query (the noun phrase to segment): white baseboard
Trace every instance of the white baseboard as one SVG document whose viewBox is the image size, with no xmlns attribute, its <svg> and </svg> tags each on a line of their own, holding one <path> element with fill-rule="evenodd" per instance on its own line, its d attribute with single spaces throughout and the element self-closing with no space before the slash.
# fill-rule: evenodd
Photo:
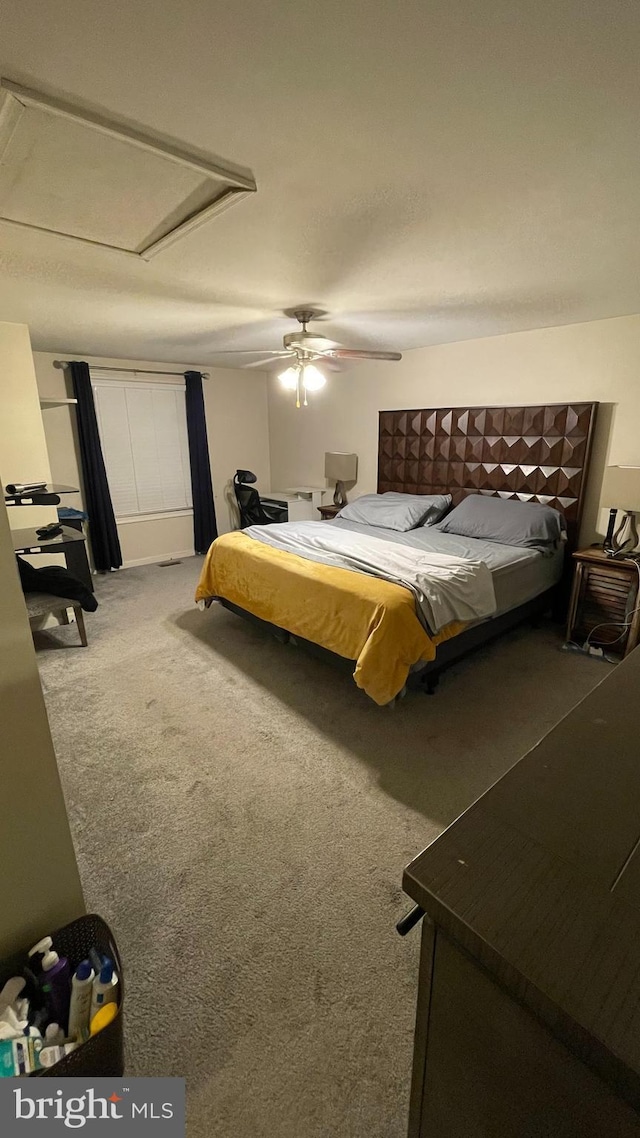
<svg viewBox="0 0 640 1138">
<path fill-rule="evenodd" d="M 142 566 L 152 564 L 157 564 L 162 561 L 176 560 L 195 556 L 193 548 L 190 550 L 175 552 L 127 561 L 124 562 L 122 568 L 124 569 Z"/>
</svg>

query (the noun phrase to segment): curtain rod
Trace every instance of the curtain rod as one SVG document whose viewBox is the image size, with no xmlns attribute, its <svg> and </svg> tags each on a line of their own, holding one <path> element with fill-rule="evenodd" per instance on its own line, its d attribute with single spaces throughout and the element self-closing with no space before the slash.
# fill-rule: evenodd
<svg viewBox="0 0 640 1138">
<path fill-rule="evenodd" d="M 184 379 L 184 372 L 179 372 L 159 370 L 155 370 L 127 367 L 116 367 L 97 364 L 93 366 L 102 370 L 109 370 L 119 372 L 130 372 L 134 374 L 145 374 L 171 376 L 179 376 Z M 53 366 L 59 369 L 67 368 L 71 361 L 65 360 L 53 360 Z M 201 372 L 203 379 L 209 379 L 209 373 Z"/>
</svg>

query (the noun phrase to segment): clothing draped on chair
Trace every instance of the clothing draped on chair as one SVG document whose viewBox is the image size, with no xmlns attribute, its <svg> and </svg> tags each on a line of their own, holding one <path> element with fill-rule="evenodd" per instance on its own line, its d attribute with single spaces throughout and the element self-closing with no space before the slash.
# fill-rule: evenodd
<svg viewBox="0 0 640 1138">
<path fill-rule="evenodd" d="M 188 370 L 185 374 L 186 394 L 186 413 L 189 447 L 193 508 L 194 544 L 195 553 L 206 553 L 214 539 L 218 536 L 213 495 L 202 382 L 202 373 Z"/>
<path fill-rule="evenodd" d="M 122 557 L 115 517 L 106 472 L 99 433 L 88 363 L 75 361 L 69 365 L 73 383 L 74 395 L 77 401 L 77 420 L 86 509 L 89 519 L 91 549 L 95 568 L 100 571 L 108 571 L 122 566 Z"/>
</svg>

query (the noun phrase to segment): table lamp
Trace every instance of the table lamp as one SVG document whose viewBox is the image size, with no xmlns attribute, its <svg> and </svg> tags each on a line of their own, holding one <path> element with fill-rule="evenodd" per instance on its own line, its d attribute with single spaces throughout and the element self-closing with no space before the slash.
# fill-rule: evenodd
<svg viewBox="0 0 640 1138">
<path fill-rule="evenodd" d="M 604 552 L 611 558 L 622 558 L 635 549 L 638 542 L 638 535 L 635 516 L 640 510 L 640 466 L 610 466 L 605 469 L 600 502 L 602 507 L 610 508 L 607 532 L 603 545 Z M 623 510 L 624 516 L 620 526 L 615 530 L 618 509 Z"/>
<path fill-rule="evenodd" d="M 332 452 L 325 452 L 325 476 L 329 482 L 334 481 L 336 485 L 333 497 L 334 505 L 341 507 L 347 503 L 344 482 L 355 482 L 357 475 L 357 455 L 352 453 Z"/>
</svg>

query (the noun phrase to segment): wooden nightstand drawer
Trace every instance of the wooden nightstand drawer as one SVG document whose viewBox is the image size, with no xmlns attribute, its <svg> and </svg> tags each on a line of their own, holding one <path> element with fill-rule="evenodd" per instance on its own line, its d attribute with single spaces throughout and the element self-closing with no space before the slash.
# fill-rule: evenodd
<svg viewBox="0 0 640 1138">
<path fill-rule="evenodd" d="M 590 549 L 574 553 L 575 571 L 568 623 L 567 640 L 582 645 L 587 639 L 589 644 L 620 656 L 625 655 L 636 646 L 638 639 L 638 588 L 640 579 L 636 562 L 630 559 L 614 560 L 606 557 L 602 550 Z"/>
</svg>

